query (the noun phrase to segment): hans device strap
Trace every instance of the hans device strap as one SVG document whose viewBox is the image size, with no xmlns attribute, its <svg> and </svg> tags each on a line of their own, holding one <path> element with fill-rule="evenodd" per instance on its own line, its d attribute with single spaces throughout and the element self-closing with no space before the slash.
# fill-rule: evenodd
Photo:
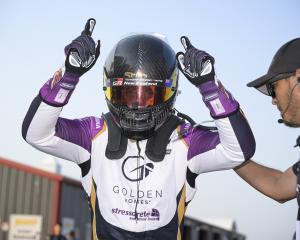
<svg viewBox="0 0 300 240">
<path fill-rule="evenodd" d="M 121 130 L 117 125 L 113 119 L 110 113 L 107 113 L 103 115 L 105 121 L 107 125 L 108 131 L 108 142 L 106 147 L 105 156 L 109 159 L 113 160 L 122 158 L 126 152 L 128 141 L 128 140 L 125 136 L 121 134 Z"/>
<path fill-rule="evenodd" d="M 152 137 L 147 140 L 146 149 L 145 153 L 149 159 L 155 162 L 161 161 L 165 158 L 167 144 L 169 143 L 169 139 L 172 133 L 176 128 L 179 124 L 183 123 L 183 120 L 172 114 L 168 120 Z M 121 130 L 114 121 L 110 113 L 107 113 L 103 115 L 108 128 L 108 142 L 106 147 L 105 156 L 109 159 L 113 160 L 120 159 L 125 155 L 128 143 L 128 139 L 123 135 Z"/>
</svg>

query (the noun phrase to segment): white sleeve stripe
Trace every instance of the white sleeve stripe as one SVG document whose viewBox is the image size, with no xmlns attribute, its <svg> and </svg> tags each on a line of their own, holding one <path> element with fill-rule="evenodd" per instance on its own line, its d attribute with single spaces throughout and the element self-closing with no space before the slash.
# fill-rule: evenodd
<svg viewBox="0 0 300 240">
<path fill-rule="evenodd" d="M 75 144 L 62 139 L 56 136 L 54 136 L 48 140 L 41 143 L 36 142 L 28 141 L 32 146 L 39 150 L 57 157 L 61 158 L 80 164 L 90 159 L 90 153 L 85 149 Z"/>
</svg>

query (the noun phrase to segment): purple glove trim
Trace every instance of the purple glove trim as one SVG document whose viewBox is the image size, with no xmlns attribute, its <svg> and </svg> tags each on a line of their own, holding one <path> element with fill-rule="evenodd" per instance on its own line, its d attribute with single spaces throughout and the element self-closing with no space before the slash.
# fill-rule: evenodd
<svg viewBox="0 0 300 240">
<path fill-rule="evenodd" d="M 209 109 L 212 117 L 215 118 L 221 118 L 229 116 L 232 113 L 236 111 L 239 107 L 239 103 L 232 97 L 231 93 L 224 89 L 217 86 L 215 82 L 213 81 L 209 81 L 204 83 L 199 86 L 200 93 L 202 94 L 204 102 Z"/>
<path fill-rule="evenodd" d="M 43 100 L 44 101 L 50 105 L 55 106 L 59 106 L 57 107 L 63 106 L 68 103 L 69 99 L 71 96 L 79 80 L 79 75 L 77 74 L 70 73 L 66 72 L 60 80 L 56 83 L 54 83 L 54 78 L 52 78 L 46 82 L 40 90 L 40 95 Z"/>
</svg>

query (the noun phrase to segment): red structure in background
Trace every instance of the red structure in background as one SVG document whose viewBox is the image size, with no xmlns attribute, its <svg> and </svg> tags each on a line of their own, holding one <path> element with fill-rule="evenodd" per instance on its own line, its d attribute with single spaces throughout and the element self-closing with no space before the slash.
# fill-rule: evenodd
<svg viewBox="0 0 300 240">
<path fill-rule="evenodd" d="M 64 217 L 74 219 L 76 229 L 80 232 L 81 239 L 85 239 L 87 229 L 86 226 L 90 221 L 90 215 L 84 191 L 81 186 L 80 182 L 69 178 L 19 163 L 0 157 L 0 218 L 2 222 L 9 222 L 9 218 L 10 214 L 39 214 L 43 216 L 42 240 L 52 231 L 53 227 L 57 222 L 61 222 Z M 7 233 L 0 231 L 0 239 L 7 239 Z M 74 206 L 73 202 L 82 203 L 81 206 Z M 67 204 L 68 208 L 65 207 Z"/>
</svg>

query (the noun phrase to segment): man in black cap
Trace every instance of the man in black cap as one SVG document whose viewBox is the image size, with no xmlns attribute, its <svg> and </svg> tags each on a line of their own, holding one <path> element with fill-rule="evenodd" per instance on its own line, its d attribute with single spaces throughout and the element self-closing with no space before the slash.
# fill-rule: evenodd
<svg viewBox="0 0 300 240">
<path fill-rule="evenodd" d="M 278 120 L 278 123 L 283 123 L 287 126 L 292 127 L 300 127 L 300 38 L 296 38 L 286 43 L 278 50 L 273 59 L 267 74 L 247 84 L 248 87 L 254 87 L 265 95 L 272 97 L 272 104 L 276 105 L 281 115 L 281 119 Z M 297 197 L 298 204 L 300 207 L 300 160 L 284 172 L 269 168 L 249 160 L 243 165 L 235 169 L 238 175 L 256 189 L 271 198 L 281 203 Z M 300 240 L 300 211 L 298 210 L 296 235 L 296 239 Z M 295 147 L 300 145 L 300 137 L 298 137 Z"/>
</svg>

